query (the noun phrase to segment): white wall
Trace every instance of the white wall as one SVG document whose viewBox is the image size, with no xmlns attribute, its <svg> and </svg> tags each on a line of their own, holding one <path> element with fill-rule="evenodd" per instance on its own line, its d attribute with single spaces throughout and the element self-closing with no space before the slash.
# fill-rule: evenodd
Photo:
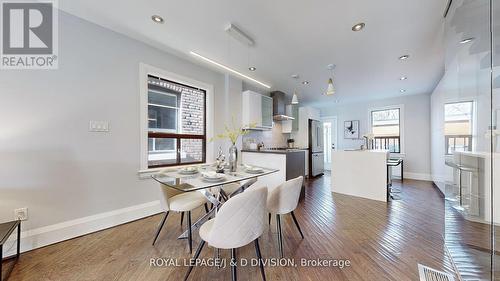
<svg viewBox="0 0 500 281">
<path fill-rule="evenodd" d="M 360 120 L 360 137 L 364 134 L 370 132 L 369 118 L 369 110 L 373 108 L 397 105 L 404 105 L 404 156 L 404 160 L 405 177 L 430 180 L 431 169 L 430 168 L 430 95 L 410 95 L 396 98 L 373 101 L 363 103 L 343 104 L 321 109 L 321 117 L 337 116 L 338 120 L 338 140 L 337 149 L 359 148 L 364 142 L 363 140 L 356 140 L 344 139 L 343 128 L 344 121 L 353 120 Z"/>
<path fill-rule="evenodd" d="M 97 218 L 89 216 L 121 209 L 120 214 L 138 209 L 128 207 L 140 205 L 146 209 L 136 214 L 145 215 L 159 211 L 155 201 L 159 199 L 158 186 L 150 179 L 142 180 L 137 176 L 140 165 L 139 83 L 139 63 L 145 63 L 214 86 L 215 98 L 215 132 L 220 132 L 226 119 L 233 111 L 238 119 L 241 106 L 241 80 L 218 73 L 146 45 L 142 43 L 60 11 L 59 36 L 59 70 L 0 70 L 0 222 L 13 219 L 13 209 L 23 207 L 29 207 L 29 220 L 22 225 L 27 236 L 56 231 L 58 227 L 65 227 L 82 222 L 62 223 L 82 218 L 86 221 Z M 88 133 L 89 120 L 106 120 L 110 122 L 110 133 Z M 23 245 L 24 249 L 55 241 L 50 239 L 36 242 L 33 238 L 29 245 Z M 69 238 L 80 232 L 67 232 L 59 237 Z M 127 221 L 126 216 L 105 225 Z M 94 231 L 106 224 L 94 225 Z M 112 216 L 116 213 L 105 213 Z"/>
</svg>

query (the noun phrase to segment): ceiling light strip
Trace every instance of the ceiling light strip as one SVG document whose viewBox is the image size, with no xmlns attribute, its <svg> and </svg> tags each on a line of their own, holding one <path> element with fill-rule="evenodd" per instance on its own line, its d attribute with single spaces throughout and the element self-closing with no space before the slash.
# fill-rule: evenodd
<svg viewBox="0 0 500 281">
<path fill-rule="evenodd" d="M 246 79 L 254 82 L 268 89 L 272 87 L 268 85 L 248 76 L 237 71 L 233 69 L 215 61 L 201 55 L 195 52 L 191 51 L 190 50 L 190 54 L 203 60 L 210 63 L 215 65 L 223 69 L 242 77 Z"/>
</svg>

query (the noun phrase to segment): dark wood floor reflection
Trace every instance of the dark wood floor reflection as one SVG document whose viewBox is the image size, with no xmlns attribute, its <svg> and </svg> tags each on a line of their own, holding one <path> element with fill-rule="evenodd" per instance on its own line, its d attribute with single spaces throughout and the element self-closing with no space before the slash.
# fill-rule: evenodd
<svg viewBox="0 0 500 281">
<path fill-rule="evenodd" d="M 445 238 L 447 247 L 461 276 L 465 280 L 491 280 L 492 267 L 494 271 L 494 280 L 500 280 L 500 253 L 497 251 L 493 261 L 497 264 L 492 264 L 492 243 L 491 239 L 492 231 L 490 224 L 475 222 L 464 219 L 462 215 L 457 210 L 452 207 L 452 203 L 446 202 L 446 223 Z M 495 227 L 496 242 L 495 245 L 499 245 L 500 237 L 500 226 Z"/>
<path fill-rule="evenodd" d="M 352 266 L 344 268 L 299 267 L 266 267 L 268 280 L 391 280 L 397 281 L 418 280 L 417 264 L 421 263 L 446 272 L 453 272 L 453 267 L 446 254 L 443 243 L 444 219 L 444 203 L 430 182 L 406 180 L 402 188 L 402 200 L 387 203 L 330 193 L 330 180 L 329 175 L 307 182 L 306 196 L 295 213 L 306 238 L 301 240 L 290 216 L 284 219 L 284 238 L 285 256 L 300 262 L 300 258 L 313 259 L 349 259 Z M 10 281 L 26 280 L 180 280 L 186 271 L 185 267 L 150 267 L 150 259 L 158 257 L 169 258 L 190 258 L 185 241 L 176 239 L 180 232 L 179 215 L 175 214 L 169 217 L 168 223 L 155 246 L 150 245 L 161 216 L 154 216 L 36 250 L 23 254 L 12 273 Z M 190 280 L 230 280 L 230 270 L 210 267 L 198 267 L 192 272 Z M 263 257 L 277 257 L 278 251 L 276 245 L 277 236 L 274 224 L 264 234 L 260 241 Z M 238 267 L 238 280 L 260 280 L 260 275 L 257 267 Z M 255 258 L 254 245 L 248 245 L 238 252 L 239 258 Z M 213 257 L 213 249 L 205 248 L 201 256 L 208 258 Z M 229 253 L 222 250 L 222 256 L 227 258 Z M 196 246 L 199 238 L 196 232 L 194 237 Z"/>
</svg>

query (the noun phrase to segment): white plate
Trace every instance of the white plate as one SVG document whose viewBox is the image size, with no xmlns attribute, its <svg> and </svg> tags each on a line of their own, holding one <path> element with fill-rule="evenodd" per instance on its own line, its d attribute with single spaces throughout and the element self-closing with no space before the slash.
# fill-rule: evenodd
<svg viewBox="0 0 500 281">
<path fill-rule="evenodd" d="M 223 178 L 210 178 L 202 177 L 203 180 L 207 182 L 221 182 L 225 180 L 224 176 Z"/>
<path fill-rule="evenodd" d="M 259 174 L 264 172 L 265 171 L 261 168 L 258 168 L 255 167 L 251 168 L 244 170 L 248 173 L 255 174 Z"/>
</svg>

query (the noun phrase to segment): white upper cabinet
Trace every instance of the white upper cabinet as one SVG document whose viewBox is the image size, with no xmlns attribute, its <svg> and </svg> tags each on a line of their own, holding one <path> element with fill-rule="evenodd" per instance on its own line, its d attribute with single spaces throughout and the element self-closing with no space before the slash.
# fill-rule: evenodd
<svg viewBox="0 0 500 281">
<path fill-rule="evenodd" d="M 273 119 L 273 98 L 251 91 L 247 90 L 242 93 L 242 123 L 245 127 L 250 124 L 255 124 L 255 128 L 252 129 L 261 130 L 268 130 L 272 129 Z"/>
</svg>

